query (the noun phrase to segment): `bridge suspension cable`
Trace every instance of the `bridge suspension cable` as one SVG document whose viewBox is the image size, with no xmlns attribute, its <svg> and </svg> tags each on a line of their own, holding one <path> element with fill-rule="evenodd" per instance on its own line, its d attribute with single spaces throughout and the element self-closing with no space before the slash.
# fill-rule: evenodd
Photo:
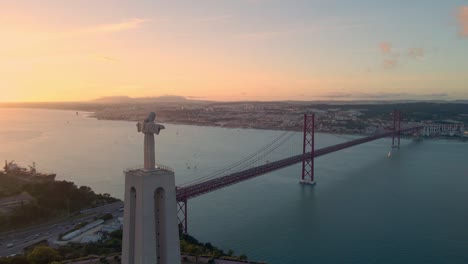
<svg viewBox="0 0 468 264">
<path fill-rule="evenodd" d="M 250 167 L 258 161 L 264 158 L 271 153 L 277 149 L 294 136 L 294 133 L 290 133 L 289 135 L 277 144 L 267 151 L 261 156 L 258 157 L 253 160 L 252 160 L 247 164 L 240 168 L 235 169 L 237 170 L 232 171 L 232 173 L 235 173 L 243 170 L 249 167 Z"/>
<path fill-rule="evenodd" d="M 285 131 L 282 133 L 272 141 L 255 152 L 248 156 L 236 162 L 213 173 L 209 175 L 199 178 L 193 180 L 180 185 L 178 187 L 185 187 L 189 185 L 194 185 L 201 182 L 224 175 L 228 172 L 235 172 L 240 171 L 244 169 L 265 157 L 287 141 L 295 134 L 291 131 Z"/>
</svg>

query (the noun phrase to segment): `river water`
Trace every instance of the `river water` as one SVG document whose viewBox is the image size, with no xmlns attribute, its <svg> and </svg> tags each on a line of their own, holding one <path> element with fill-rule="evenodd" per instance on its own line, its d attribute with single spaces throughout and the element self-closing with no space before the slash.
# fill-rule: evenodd
<svg viewBox="0 0 468 264">
<path fill-rule="evenodd" d="M 300 164 L 193 199 L 189 201 L 189 232 L 202 241 L 208 241 L 226 250 L 233 249 L 236 254 L 247 254 L 252 260 L 262 260 L 272 264 L 295 263 L 468 263 L 468 143 L 444 140 L 402 140 L 401 151 L 387 158 L 391 139 L 381 139 L 316 159 L 316 187 L 299 185 Z M 123 170 L 142 163 L 143 155 L 142 146 L 143 136 L 137 133 L 135 123 L 122 121 L 105 121 L 88 118 L 87 114 L 70 111 L 20 109 L 0 109 L 0 160 L 14 160 L 25 166 L 35 161 L 39 171 L 58 173 L 57 178 L 92 187 L 97 192 L 107 192 L 119 198 L 123 197 Z M 167 129 L 156 138 L 157 160 L 175 169 L 177 185 L 211 173 L 243 158 L 270 142 L 283 132 L 277 131 L 246 129 L 233 129 L 165 124 Z M 351 140 L 357 136 L 316 134 L 317 148 Z M 298 132 L 272 159 L 289 156 L 300 151 L 301 136 Z"/>
</svg>

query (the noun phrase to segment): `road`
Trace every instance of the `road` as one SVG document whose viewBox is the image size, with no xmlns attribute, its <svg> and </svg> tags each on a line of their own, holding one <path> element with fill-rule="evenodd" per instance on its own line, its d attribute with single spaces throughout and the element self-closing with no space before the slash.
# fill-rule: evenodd
<svg viewBox="0 0 468 264">
<path fill-rule="evenodd" d="M 118 202 L 82 211 L 82 217 L 76 216 L 69 219 L 64 219 L 59 223 L 38 226 L 29 228 L 15 232 L 11 232 L 7 234 L 0 234 L 0 257 L 4 257 L 16 254 L 22 254 L 24 248 L 43 240 L 47 240 L 51 246 L 52 242 L 57 240 L 59 235 L 73 229 L 75 225 L 81 222 L 88 222 L 94 220 L 95 216 L 109 212 L 113 214 L 114 217 L 120 217 L 122 213 L 119 209 L 123 207 L 123 202 Z M 6 246 L 11 243 L 15 246 L 9 248 Z"/>
</svg>

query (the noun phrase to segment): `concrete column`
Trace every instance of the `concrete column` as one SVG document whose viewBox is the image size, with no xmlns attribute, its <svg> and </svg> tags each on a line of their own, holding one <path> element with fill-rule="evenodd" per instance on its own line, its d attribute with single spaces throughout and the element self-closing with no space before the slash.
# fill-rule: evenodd
<svg viewBox="0 0 468 264">
<path fill-rule="evenodd" d="M 150 133 L 148 133 L 144 135 L 144 169 L 149 170 L 154 170 L 155 168 L 155 143 L 154 134 Z"/>
<path fill-rule="evenodd" d="M 126 172 L 125 180 L 126 184 L 123 240 L 122 263 L 129 264 L 180 264 L 180 245 L 179 243 L 175 185 L 174 172 L 160 169 L 156 169 L 151 171 L 143 170 L 134 170 Z"/>
</svg>

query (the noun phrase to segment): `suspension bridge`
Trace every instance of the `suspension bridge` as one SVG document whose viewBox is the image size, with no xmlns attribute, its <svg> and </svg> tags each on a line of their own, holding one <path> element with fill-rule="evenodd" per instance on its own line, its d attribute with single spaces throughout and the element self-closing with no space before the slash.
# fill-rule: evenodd
<svg viewBox="0 0 468 264">
<path fill-rule="evenodd" d="M 185 234 L 188 230 L 188 211 L 187 204 L 188 200 L 229 186 L 244 181 L 284 168 L 300 163 L 302 163 L 302 173 L 300 183 L 312 185 L 315 184 L 314 171 L 314 162 L 315 158 L 368 142 L 388 137 L 392 137 L 392 148 L 400 148 L 400 138 L 402 133 L 418 132 L 424 127 L 419 125 L 415 126 L 401 127 L 401 112 L 396 110 L 393 113 L 393 129 L 377 133 L 373 135 L 318 149 L 315 149 L 315 114 L 304 114 L 302 146 L 302 153 L 296 155 L 270 162 L 268 161 L 260 165 L 258 163 L 285 143 L 292 137 L 293 133 L 284 132 L 272 142 L 249 156 L 210 175 L 195 180 L 176 187 L 176 192 L 179 226 Z"/>
</svg>

